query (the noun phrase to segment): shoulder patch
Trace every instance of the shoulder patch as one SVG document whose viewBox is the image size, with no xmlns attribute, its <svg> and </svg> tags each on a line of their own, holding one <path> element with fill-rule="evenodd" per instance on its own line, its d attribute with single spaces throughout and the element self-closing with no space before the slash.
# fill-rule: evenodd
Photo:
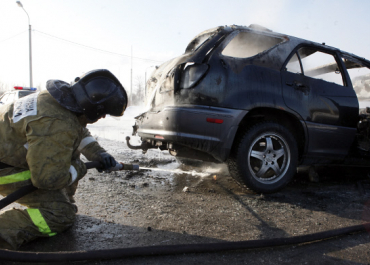
<svg viewBox="0 0 370 265">
<path fill-rule="evenodd" d="M 19 99 L 14 102 L 13 115 L 13 122 L 15 123 L 24 118 L 28 116 L 35 115 L 37 114 L 37 98 L 39 94 L 39 92 L 38 92 Z"/>
</svg>

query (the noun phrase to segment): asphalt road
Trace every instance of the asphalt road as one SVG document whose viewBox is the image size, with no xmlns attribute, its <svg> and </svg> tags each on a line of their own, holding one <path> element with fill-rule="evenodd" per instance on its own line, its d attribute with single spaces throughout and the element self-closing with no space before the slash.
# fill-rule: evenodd
<svg viewBox="0 0 370 265">
<path fill-rule="evenodd" d="M 105 148 L 120 161 L 127 163 L 137 163 L 143 167 L 155 169 L 136 172 L 124 171 L 100 174 L 95 170 L 89 170 L 88 174 L 81 180 L 75 198 L 79 210 L 76 222 L 72 228 L 61 234 L 54 237 L 40 239 L 22 247 L 20 251 L 43 252 L 80 251 L 148 246 L 226 242 L 248 240 L 267 239 L 302 235 L 370 222 L 370 179 L 367 175 L 367 170 L 344 168 L 324 168 L 319 171 L 320 183 L 311 183 L 306 174 L 298 174 L 290 185 L 280 192 L 269 195 L 257 194 L 238 184 L 230 177 L 225 166 L 221 165 L 201 163 L 190 165 L 183 165 L 167 153 L 161 153 L 157 150 L 150 150 L 145 156 L 141 152 L 128 149 L 124 141 L 132 124 L 128 119 L 111 126 L 106 123 L 96 124 L 90 129 Z M 140 256 L 121 259 L 74 262 L 68 264 L 319 264 L 370 264 L 370 231 L 304 244 L 280 247 L 232 251 L 219 251 L 215 253 L 157 256 Z M 32 264 L 18 262 L 0 261 L 0 264 Z M 62 261 L 56 264 L 67 264 Z"/>
</svg>

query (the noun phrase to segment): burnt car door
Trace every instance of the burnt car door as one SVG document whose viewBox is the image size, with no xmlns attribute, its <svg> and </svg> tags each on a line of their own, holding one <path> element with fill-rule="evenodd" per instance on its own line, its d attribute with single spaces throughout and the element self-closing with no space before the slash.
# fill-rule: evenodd
<svg viewBox="0 0 370 265">
<path fill-rule="evenodd" d="M 286 65 L 282 70 L 282 78 L 283 96 L 286 106 L 298 114 L 307 127 L 308 138 L 306 142 L 307 152 L 307 156 L 327 156 L 339 158 L 343 158 L 348 152 L 350 147 L 354 140 L 355 136 L 359 109 L 357 97 L 351 85 L 346 82 L 348 76 L 340 58 L 335 50 L 326 49 L 322 47 L 308 46 L 302 46 L 297 48 L 287 61 Z"/>
<path fill-rule="evenodd" d="M 260 107 L 279 108 L 284 104 L 281 94 L 280 75 L 280 71 L 281 63 L 276 66 L 275 61 L 270 54 L 277 54 L 276 50 L 278 46 L 286 42 L 286 39 L 269 32 L 264 31 L 238 30 L 229 35 L 228 37 L 213 54 L 209 62 L 211 66 L 209 73 L 210 80 L 216 80 L 216 85 L 208 86 L 221 92 L 215 95 L 218 105 L 225 108 L 249 110 Z"/>
</svg>

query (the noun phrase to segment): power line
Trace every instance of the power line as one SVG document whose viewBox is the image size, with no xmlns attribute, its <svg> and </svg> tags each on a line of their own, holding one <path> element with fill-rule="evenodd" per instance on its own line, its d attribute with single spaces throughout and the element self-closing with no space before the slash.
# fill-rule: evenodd
<svg viewBox="0 0 370 265">
<path fill-rule="evenodd" d="M 18 36 L 19 35 L 23 34 L 25 32 L 29 30 L 24 30 L 26 31 L 23 31 L 13 36 L 6 39 L 0 41 L 0 43 L 1 43 L 8 40 Z"/>
<path fill-rule="evenodd" d="M 132 55 L 127 55 L 114 52 L 104 50 L 89 46 L 78 43 L 71 41 L 58 37 L 36 30 L 33 31 L 37 31 L 35 32 L 40 33 L 53 38 L 61 40 L 67 42 L 72 43 L 72 44 L 87 48 L 98 51 L 115 55 L 131 58 L 131 57 L 135 59 L 146 61 L 163 63 L 163 61 L 159 61 L 145 58 L 135 57 L 130 56 Z"/>
</svg>

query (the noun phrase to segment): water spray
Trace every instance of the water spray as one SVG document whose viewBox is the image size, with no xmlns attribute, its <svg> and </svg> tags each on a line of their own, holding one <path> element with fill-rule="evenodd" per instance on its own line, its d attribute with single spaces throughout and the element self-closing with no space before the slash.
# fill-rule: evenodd
<svg viewBox="0 0 370 265">
<path fill-rule="evenodd" d="M 154 168 L 140 167 L 140 170 L 145 169 L 143 170 L 157 171 L 161 171 L 178 174 L 188 174 L 188 175 L 204 177 L 211 175 L 218 172 L 207 172 L 203 173 L 194 171 L 196 170 L 190 171 L 184 171 L 180 169 L 168 169 Z"/>
</svg>

